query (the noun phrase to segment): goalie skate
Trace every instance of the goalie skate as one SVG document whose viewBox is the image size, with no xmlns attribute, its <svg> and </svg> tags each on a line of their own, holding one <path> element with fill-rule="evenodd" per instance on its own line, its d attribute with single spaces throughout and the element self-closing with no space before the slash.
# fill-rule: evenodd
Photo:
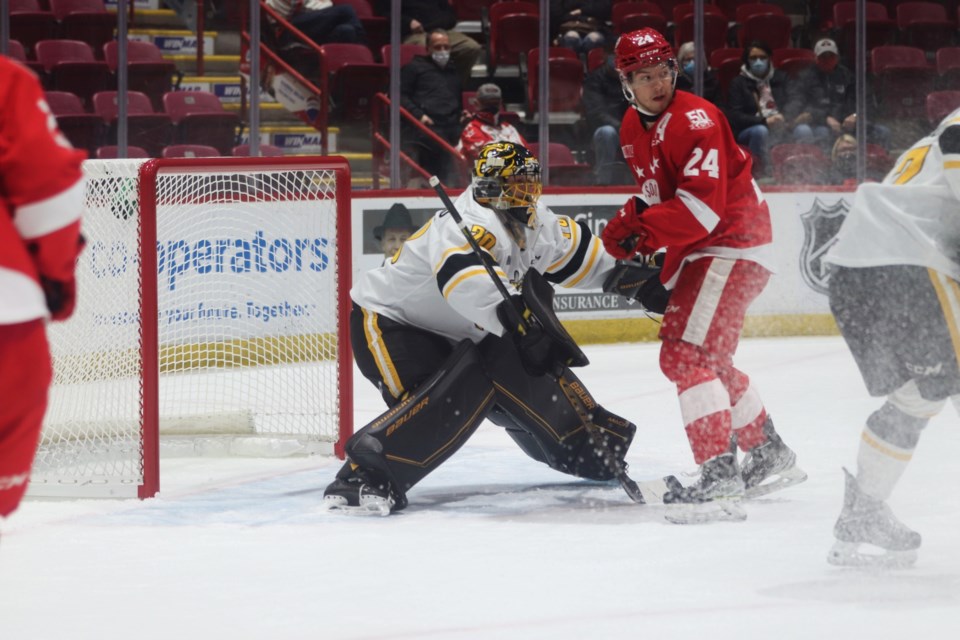
<svg viewBox="0 0 960 640">
<path fill-rule="evenodd" d="M 916 561 L 918 549 L 921 543 L 921 536 L 899 521 L 892 512 L 887 504 L 864 493 L 853 476 L 844 468 L 845 480 L 844 506 L 834 528 L 834 535 L 837 541 L 829 552 L 827 560 L 831 564 L 839 566 L 892 568 L 908 566 Z"/>
<path fill-rule="evenodd" d="M 322 511 L 342 513 L 346 515 L 373 515 L 386 516 L 390 514 L 394 506 L 395 502 L 387 489 L 374 486 L 366 483 L 359 477 L 353 478 L 337 479 L 325 489 L 322 507 Z"/>
</svg>

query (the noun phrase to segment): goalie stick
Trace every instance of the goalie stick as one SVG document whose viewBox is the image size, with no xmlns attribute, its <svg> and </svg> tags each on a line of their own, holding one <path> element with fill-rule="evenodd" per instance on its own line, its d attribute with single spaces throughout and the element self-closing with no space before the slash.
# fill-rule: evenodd
<svg viewBox="0 0 960 640">
<path fill-rule="evenodd" d="M 569 384 L 562 375 L 558 375 L 558 382 L 565 396 L 577 412 L 589 434 L 596 453 L 616 478 L 625 492 L 637 504 L 662 503 L 663 493 L 682 487 L 675 476 L 669 475 L 657 480 L 639 483 L 628 476 L 625 467 L 604 442 L 602 432 L 592 421 L 588 411 L 579 397 L 569 388 Z M 502 281 L 496 274 L 492 265 L 483 252 L 447 193 L 436 176 L 431 176 L 429 182 L 460 229 L 471 248 L 477 255 L 504 300 L 509 301 L 510 295 Z M 521 328 L 529 326 L 527 321 L 512 304 L 506 304 L 505 308 L 511 317 L 510 322 Z"/>
</svg>

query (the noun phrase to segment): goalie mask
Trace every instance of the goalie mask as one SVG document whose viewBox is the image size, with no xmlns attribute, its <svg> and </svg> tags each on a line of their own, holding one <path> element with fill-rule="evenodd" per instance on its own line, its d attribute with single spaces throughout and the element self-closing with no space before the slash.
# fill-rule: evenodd
<svg viewBox="0 0 960 640">
<path fill-rule="evenodd" d="M 532 228 L 535 223 L 536 206 L 542 189 L 539 161 L 522 145 L 510 142 L 493 142 L 482 146 L 475 164 L 473 183 L 474 198 L 478 203 L 487 205 L 505 214 L 513 220 Z"/>
</svg>

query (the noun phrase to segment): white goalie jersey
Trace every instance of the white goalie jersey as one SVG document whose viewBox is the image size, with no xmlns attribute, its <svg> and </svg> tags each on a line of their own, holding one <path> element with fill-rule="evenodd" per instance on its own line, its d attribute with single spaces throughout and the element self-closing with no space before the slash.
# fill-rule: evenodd
<svg viewBox="0 0 960 640">
<path fill-rule="evenodd" d="M 398 252 L 382 266 L 364 273 L 350 292 L 355 304 L 396 321 L 442 335 L 456 341 L 467 338 L 477 343 L 489 334 L 502 335 L 504 330 L 495 312 L 503 298 L 452 216 L 442 209 L 407 240 Z M 454 204 L 479 244 L 495 261 L 495 271 L 510 293 L 516 293 L 527 269 L 536 269 L 552 283 L 567 287 L 599 289 L 616 263 L 589 229 L 566 216 L 557 216 L 539 201 L 534 228 L 522 227 L 525 235 L 524 249 L 518 245 L 495 212 L 474 201 L 472 188 L 467 188 Z"/>
<path fill-rule="evenodd" d="M 928 267 L 956 279 L 960 279 L 960 108 L 945 118 L 933 132 L 921 139 L 899 157 L 894 167 L 881 183 L 863 184 L 858 187 L 853 205 L 837 237 L 836 243 L 825 258 L 828 262 L 847 267 L 866 267 L 901 264 Z"/>
</svg>

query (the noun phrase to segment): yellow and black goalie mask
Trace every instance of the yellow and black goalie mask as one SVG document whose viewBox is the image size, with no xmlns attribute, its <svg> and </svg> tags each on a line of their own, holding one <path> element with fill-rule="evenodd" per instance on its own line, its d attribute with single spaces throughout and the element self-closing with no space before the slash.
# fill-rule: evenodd
<svg viewBox="0 0 960 640">
<path fill-rule="evenodd" d="M 520 144 L 509 142 L 493 142 L 482 146 L 474 167 L 474 197 L 477 202 L 488 205 L 497 210 L 505 213 L 515 220 L 532 228 L 535 223 L 536 205 L 542 190 L 540 164 L 530 151 Z"/>
</svg>

